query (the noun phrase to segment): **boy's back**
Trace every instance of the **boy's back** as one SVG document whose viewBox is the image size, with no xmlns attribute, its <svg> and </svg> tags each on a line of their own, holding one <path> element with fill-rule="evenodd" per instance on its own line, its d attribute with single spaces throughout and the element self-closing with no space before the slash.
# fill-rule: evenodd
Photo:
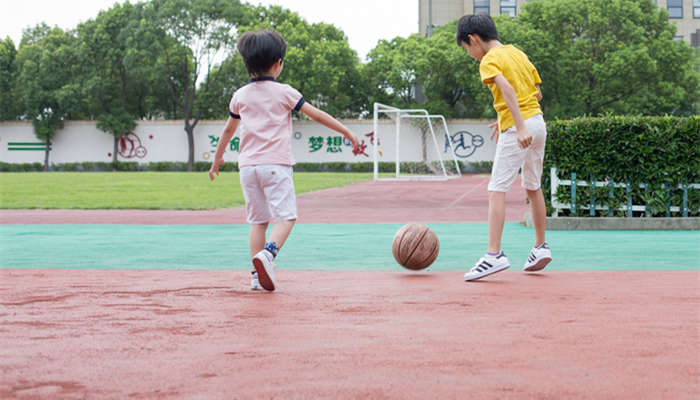
<svg viewBox="0 0 700 400">
<path fill-rule="evenodd" d="M 230 103 L 230 112 L 233 117 L 241 119 L 239 166 L 270 164 L 293 165 L 294 161 L 291 151 L 292 120 L 290 110 L 299 110 L 304 102 L 302 95 L 289 85 L 276 82 L 272 77 L 257 79 L 251 79 L 250 83 L 236 91 Z"/>
<path fill-rule="evenodd" d="M 494 97 L 494 107 L 498 113 L 500 130 L 505 130 L 515 124 L 504 98 L 494 81 L 494 77 L 501 74 L 507 79 L 515 90 L 523 120 L 542 113 L 537 97 L 539 92 L 537 87 L 541 82 L 539 74 L 524 52 L 511 45 L 503 45 L 491 49 L 482 59 L 480 65 L 480 73 L 482 82 L 488 85 Z"/>
</svg>

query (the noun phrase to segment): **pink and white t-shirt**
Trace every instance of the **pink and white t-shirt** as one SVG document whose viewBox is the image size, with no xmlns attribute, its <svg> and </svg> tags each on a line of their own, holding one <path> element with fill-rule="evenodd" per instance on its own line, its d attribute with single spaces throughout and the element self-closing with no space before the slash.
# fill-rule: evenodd
<svg viewBox="0 0 700 400">
<path fill-rule="evenodd" d="M 229 109 L 231 117 L 241 120 L 238 130 L 240 138 L 238 166 L 245 166 L 267 164 L 275 164 L 292 166 L 295 162 L 291 150 L 292 125 L 291 110 L 299 110 L 305 102 L 302 95 L 295 89 L 289 85 L 276 82 L 273 77 L 251 78 L 250 83 L 237 90 L 234 94 L 230 103 Z"/>
</svg>

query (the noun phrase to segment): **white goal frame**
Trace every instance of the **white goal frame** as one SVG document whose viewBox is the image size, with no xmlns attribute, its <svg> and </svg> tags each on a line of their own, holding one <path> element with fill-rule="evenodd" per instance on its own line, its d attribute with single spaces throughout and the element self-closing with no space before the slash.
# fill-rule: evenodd
<svg viewBox="0 0 700 400">
<path fill-rule="evenodd" d="M 455 154 L 450 134 L 444 116 L 431 114 L 426 109 L 401 109 L 380 103 L 374 103 L 373 112 L 373 126 L 374 138 L 373 145 L 374 181 L 417 180 L 447 180 L 456 178 L 461 176 L 459 164 Z M 402 119 L 417 119 L 415 118 L 425 119 L 429 128 L 432 139 L 435 146 L 435 150 L 442 170 L 442 175 L 424 176 L 402 176 L 400 170 L 400 140 L 401 132 L 400 128 Z M 379 135 L 378 131 L 380 114 L 394 114 L 395 126 L 395 151 L 396 157 L 395 164 L 396 168 L 394 177 L 388 178 L 379 178 L 379 152 L 378 148 L 379 140 Z M 448 175 L 440 150 L 432 121 L 433 117 L 441 120 L 445 132 L 457 173 L 456 175 Z"/>
</svg>

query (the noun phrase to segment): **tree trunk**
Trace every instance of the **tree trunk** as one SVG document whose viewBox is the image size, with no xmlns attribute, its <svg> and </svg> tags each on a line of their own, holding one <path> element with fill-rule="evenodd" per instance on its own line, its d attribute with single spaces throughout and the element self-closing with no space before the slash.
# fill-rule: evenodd
<svg viewBox="0 0 700 400">
<path fill-rule="evenodd" d="M 193 133 L 194 129 L 194 125 L 190 125 L 189 123 L 186 123 L 185 128 L 187 134 L 188 146 L 188 163 L 187 172 L 193 172 L 194 154 L 194 138 Z"/>
<path fill-rule="evenodd" d="M 44 166 L 44 172 L 48 172 L 49 168 L 49 155 L 51 144 L 50 140 L 48 138 L 45 143 L 46 143 L 45 155 Z"/>
<path fill-rule="evenodd" d="M 115 136 L 114 138 L 113 155 L 112 162 L 113 172 L 117 172 L 117 167 L 118 157 L 117 159 L 118 151 L 118 142 L 119 138 Z"/>
</svg>

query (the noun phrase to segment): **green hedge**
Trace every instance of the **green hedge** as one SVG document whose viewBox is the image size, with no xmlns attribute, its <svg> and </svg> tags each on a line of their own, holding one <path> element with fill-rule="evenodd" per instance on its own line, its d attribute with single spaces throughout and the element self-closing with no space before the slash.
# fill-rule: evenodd
<svg viewBox="0 0 700 400">
<path fill-rule="evenodd" d="M 559 179 L 569 179 L 573 171 L 579 180 L 613 181 L 619 183 L 631 182 L 633 204 L 646 204 L 651 208 L 653 216 L 666 216 L 666 203 L 680 207 L 682 199 L 682 190 L 674 188 L 680 184 L 700 183 L 700 117 L 648 117 L 611 116 L 595 118 L 579 118 L 571 120 L 548 122 L 548 134 L 543 179 L 543 186 L 550 211 L 550 167 L 557 166 Z M 576 201 L 578 207 L 588 205 L 593 194 L 596 205 L 619 207 L 627 204 L 626 188 L 615 188 L 612 198 L 607 187 L 596 188 L 593 192 L 590 186 L 577 186 Z M 700 190 L 688 189 L 690 216 L 699 216 Z M 571 199 L 570 186 L 560 186 L 556 195 L 560 202 L 568 203 Z M 588 216 L 588 210 L 579 208 L 577 216 Z M 650 185 L 646 190 L 638 187 L 642 182 Z M 667 190 L 665 184 L 674 189 Z M 620 211 L 616 215 L 627 215 Z M 680 213 L 671 213 L 676 217 Z"/>
<path fill-rule="evenodd" d="M 67 171 L 74 172 L 102 172 L 115 170 L 120 171 L 187 171 L 187 162 L 154 162 L 140 164 L 136 162 L 119 162 L 115 164 L 108 162 L 82 162 L 80 163 L 72 163 L 52 164 L 49 170 L 61 172 Z M 373 172 L 373 163 L 369 162 L 360 163 L 338 162 L 330 162 L 328 163 L 297 163 L 293 169 L 298 172 Z M 36 163 L 13 164 L 0 162 L 0 172 L 26 172 L 43 171 L 43 164 Z M 406 162 L 401 164 L 402 172 L 416 174 L 430 173 L 431 169 L 439 170 L 439 164 L 433 162 L 429 166 L 424 163 L 416 162 Z M 490 173 L 492 162 L 488 162 L 460 163 L 460 171 L 467 173 Z M 193 171 L 198 172 L 208 171 L 211 166 L 211 162 L 194 162 Z M 395 172 L 395 164 L 388 162 L 379 162 L 379 172 Z M 222 167 L 220 171 L 238 171 L 237 163 L 228 162 Z M 454 170 L 454 163 L 446 163 L 447 169 Z"/>
</svg>

